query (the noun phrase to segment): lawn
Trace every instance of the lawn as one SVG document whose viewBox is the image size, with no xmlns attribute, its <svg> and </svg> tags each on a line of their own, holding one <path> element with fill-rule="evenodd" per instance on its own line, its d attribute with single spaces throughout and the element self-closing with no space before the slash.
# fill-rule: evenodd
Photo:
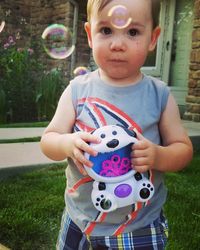
<svg viewBox="0 0 200 250">
<path fill-rule="evenodd" d="M 64 200 L 63 198 L 65 186 L 65 178 L 64 174 L 65 164 L 57 164 L 45 168 L 21 175 L 11 179 L 8 179 L 0 183 L 0 243 L 4 244 L 14 250 L 54 250 L 59 229 L 61 216 L 64 206 Z M 188 168 L 179 173 L 170 173 L 166 175 L 166 182 L 169 192 L 168 199 L 165 208 L 165 212 L 168 217 L 170 231 L 169 242 L 167 250 L 195 250 L 199 249 L 200 235 L 199 224 L 200 226 L 200 204 L 199 199 L 200 181 L 200 155 L 196 155 Z"/>
<path fill-rule="evenodd" d="M 192 163 L 185 170 L 178 173 L 168 173 L 166 176 L 166 184 L 168 188 L 168 197 L 167 202 L 165 206 L 165 210 L 169 221 L 170 233 L 168 250 L 195 250 L 200 249 L 200 198 L 199 194 L 200 186 L 200 155 L 198 152 L 193 159 Z"/>
<path fill-rule="evenodd" d="M 45 127 L 50 123 L 47 121 L 43 121 L 45 122 L 34 122 L 30 123 L 32 122 L 22 123 L 13 123 L 7 124 L 9 123 L 4 124 L 0 124 L 0 128 L 16 128 L 31 127 Z"/>
<path fill-rule="evenodd" d="M 55 249 L 54 245 L 55 245 L 60 224 L 61 215 L 64 208 L 64 199 L 65 179 L 64 172 L 66 164 L 60 164 L 56 165 L 52 165 L 47 168 L 45 168 L 21 175 L 17 177 L 9 179 L 0 183 L 0 243 L 5 245 L 13 250 L 48 250 Z"/>
</svg>

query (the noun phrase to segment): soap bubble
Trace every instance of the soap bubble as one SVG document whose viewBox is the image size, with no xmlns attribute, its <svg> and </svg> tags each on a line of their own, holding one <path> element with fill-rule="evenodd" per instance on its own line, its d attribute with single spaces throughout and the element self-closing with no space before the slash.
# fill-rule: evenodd
<svg viewBox="0 0 200 250">
<path fill-rule="evenodd" d="M 121 29 L 126 28 L 131 23 L 132 19 L 128 10 L 125 6 L 121 5 L 116 5 L 110 9 L 108 13 L 108 17 L 110 17 L 110 21 L 112 25 L 116 28 Z"/>
<path fill-rule="evenodd" d="M 86 67 L 82 66 L 80 66 L 76 68 L 73 72 L 73 73 L 75 76 L 82 75 L 83 75 L 89 72 L 89 71 Z"/>
<path fill-rule="evenodd" d="M 5 21 L 2 21 L 1 25 L 0 26 L 0 34 L 2 32 L 5 26 Z"/>
<path fill-rule="evenodd" d="M 70 56 L 73 52 L 75 48 L 74 44 L 73 43 L 73 39 L 72 34 L 68 28 L 63 25 L 59 24 L 52 24 L 45 29 L 42 35 L 44 49 L 49 56 L 55 59 L 64 59 Z"/>
</svg>

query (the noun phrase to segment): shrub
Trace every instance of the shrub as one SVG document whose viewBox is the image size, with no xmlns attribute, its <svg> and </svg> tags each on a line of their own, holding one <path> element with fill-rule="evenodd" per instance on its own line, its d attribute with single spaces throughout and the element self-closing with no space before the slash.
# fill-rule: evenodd
<svg viewBox="0 0 200 250">
<path fill-rule="evenodd" d="M 57 103 L 62 91 L 64 81 L 61 73 L 59 70 L 55 69 L 48 73 L 43 75 L 39 84 L 36 90 L 36 102 L 37 106 L 38 118 L 39 121 L 43 121 L 50 120 L 53 116 L 54 113 L 57 106 Z"/>
<path fill-rule="evenodd" d="M 34 51 L 31 47 L 23 48 L 17 47 L 16 38 L 10 35 L 4 43 L 0 45 L 0 51 L 1 55 L 0 60 L 1 77 L 0 84 L 0 92 L 1 90 L 0 98 L 0 102 L 4 104 L 4 109 L 0 109 L 2 120 L 10 121 L 15 122 L 28 121 L 32 121 L 36 119 L 35 92 L 36 86 L 39 80 L 37 75 L 41 70 L 41 65 L 39 64 L 34 56 Z"/>
<path fill-rule="evenodd" d="M 60 96 L 63 84 L 63 79 L 61 73 L 57 70 L 52 71 L 49 73 L 45 73 L 44 68 L 40 62 L 31 45 L 22 48 L 22 47 L 18 45 L 18 40 L 17 36 L 9 36 L 4 40 L 0 41 L 0 83 L 0 123 L 11 122 L 26 122 L 51 119 L 56 108 L 58 98 Z M 40 46 L 39 44 L 35 44 L 35 46 Z"/>
</svg>

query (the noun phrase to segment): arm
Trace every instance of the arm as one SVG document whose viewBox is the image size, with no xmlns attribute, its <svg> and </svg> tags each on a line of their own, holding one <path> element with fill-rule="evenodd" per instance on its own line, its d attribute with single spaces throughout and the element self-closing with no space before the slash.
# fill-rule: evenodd
<svg viewBox="0 0 200 250">
<path fill-rule="evenodd" d="M 172 95 L 170 95 L 165 109 L 161 116 L 159 126 L 161 138 L 162 138 L 163 146 L 153 144 L 153 143 L 143 137 L 142 135 L 138 134 L 139 143 L 138 143 L 133 146 L 132 159 L 132 164 L 136 170 L 140 172 L 144 172 L 152 168 L 161 171 L 165 172 L 170 171 L 178 171 L 182 169 L 192 160 L 193 150 L 191 142 L 185 130 L 182 126 L 178 108 L 176 103 Z"/>
<path fill-rule="evenodd" d="M 57 109 L 54 116 L 52 120 L 48 126 L 45 130 L 42 136 L 40 145 L 43 152 L 46 156 L 54 160 L 58 161 L 63 160 L 69 157 L 73 160 L 81 172 L 85 174 L 84 167 L 83 169 L 83 164 L 89 167 L 93 164 L 84 157 L 83 152 L 87 152 L 89 154 L 96 156 L 97 152 L 92 149 L 87 142 L 98 142 L 97 138 L 89 133 L 83 132 L 72 133 L 73 126 L 75 122 L 75 111 L 72 103 L 71 94 L 71 88 L 72 87 L 68 86 L 62 95 L 58 103 Z"/>
</svg>

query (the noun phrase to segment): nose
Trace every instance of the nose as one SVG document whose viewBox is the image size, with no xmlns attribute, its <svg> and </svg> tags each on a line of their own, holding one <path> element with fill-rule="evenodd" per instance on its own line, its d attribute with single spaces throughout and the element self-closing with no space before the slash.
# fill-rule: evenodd
<svg viewBox="0 0 200 250">
<path fill-rule="evenodd" d="M 106 144 L 108 148 L 114 148 L 118 146 L 119 145 L 119 141 L 116 139 L 114 139 L 110 141 Z"/>
<path fill-rule="evenodd" d="M 110 45 L 110 49 L 116 51 L 124 51 L 126 48 L 126 46 L 124 42 L 123 38 L 119 37 L 114 37 Z"/>
</svg>

